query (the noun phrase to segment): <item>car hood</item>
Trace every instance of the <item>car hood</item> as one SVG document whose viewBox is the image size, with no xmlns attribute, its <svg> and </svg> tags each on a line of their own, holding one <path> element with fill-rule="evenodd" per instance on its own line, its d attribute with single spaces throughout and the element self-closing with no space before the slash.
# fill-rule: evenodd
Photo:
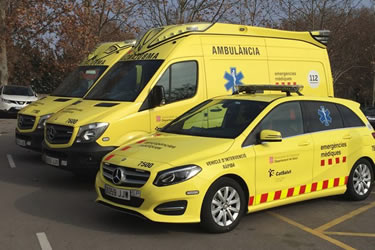
<svg viewBox="0 0 375 250">
<path fill-rule="evenodd" d="M 57 112 L 65 107 L 70 105 L 80 99 L 78 98 L 64 97 L 48 96 L 46 97 L 41 99 L 28 105 L 20 111 L 20 114 L 37 116 L 41 116 Z"/>
<path fill-rule="evenodd" d="M 78 103 L 68 106 L 52 116 L 48 121 L 49 123 L 73 126 L 77 127 L 97 122 L 111 122 L 110 118 L 116 119 L 116 120 L 136 112 L 138 107 L 132 103 L 126 102 L 115 102 L 101 101 L 83 100 Z"/>
<path fill-rule="evenodd" d="M 134 143 L 121 146 L 104 158 L 113 164 L 138 168 L 142 167 L 142 162 L 152 163 L 153 169 L 158 171 L 171 166 L 179 166 L 188 164 L 192 164 L 198 161 L 215 155 L 222 154 L 230 148 L 234 141 L 233 139 L 226 139 L 192 136 L 161 133 L 156 133 Z"/>
<path fill-rule="evenodd" d="M 29 101 L 27 102 L 31 101 L 35 101 L 39 99 L 38 98 L 34 96 L 30 96 L 16 95 L 8 95 L 2 94 L 2 98 L 5 99 L 15 101 L 26 101 L 24 102 Z"/>
</svg>

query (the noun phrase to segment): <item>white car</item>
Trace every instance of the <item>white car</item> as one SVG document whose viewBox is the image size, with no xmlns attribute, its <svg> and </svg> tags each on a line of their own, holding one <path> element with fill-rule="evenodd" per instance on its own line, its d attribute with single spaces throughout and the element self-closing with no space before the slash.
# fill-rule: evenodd
<svg viewBox="0 0 375 250">
<path fill-rule="evenodd" d="M 0 111 L 1 111 L 9 113 L 15 113 L 19 111 L 21 109 L 25 107 L 32 102 L 39 100 L 37 94 L 33 91 L 31 87 L 27 86 L 6 85 L 0 87 Z"/>
</svg>

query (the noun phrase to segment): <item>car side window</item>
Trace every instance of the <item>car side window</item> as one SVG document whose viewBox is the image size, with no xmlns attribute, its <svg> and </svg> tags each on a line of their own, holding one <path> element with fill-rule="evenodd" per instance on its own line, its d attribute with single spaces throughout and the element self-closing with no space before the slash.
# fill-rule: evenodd
<svg viewBox="0 0 375 250">
<path fill-rule="evenodd" d="M 315 101 L 303 101 L 302 104 L 306 129 L 307 132 L 315 132 L 328 130 L 333 129 L 343 128 L 343 122 L 340 114 L 335 104 L 334 103 Z"/>
<path fill-rule="evenodd" d="M 157 85 L 164 87 L 165 96 L 166 100 L 166 104 L 190 98 L 194 96 L 196 92 L 197 88 L 197 62 L 193 61 L 186 61 L 173 64 L 166 70 L 158 81 Z"/>
<path fill-rule="evenodd" d="M 364 123 L 353 111 L 346 107 L 342 105 L 338 104 L 336 104 L 342 117 L 344 125 L 344 127 L 355 127 L 366 126 Z"/>
<path fill-rule="evenodd" d="M 278 131 L 280 132 L 283 138 L 299 135 L 304 133 L 304 129 L 301 108 L 299 102 L 288 102 L 280 104 L 276 107 L 266 115 L 250 134 L 248 138 L 245 141 L 243 145 L 244 146 L 255 144 L 258 142 L 259 136 L 261 131 L 266 129 Z"/>
<path fill-rule="evenodd" d="M 259 128 L 259 133 L 261 130 L 268 129 L 273 130 L 281 132 L 282 137 L 284 138 L 298 135 L 303 134 L 303 123 L 301 110 L 299 102 L 287 102 L 289 103 L 284 103 L 278 106 L 271 111 L 261 122 L 258 126 Z"/>
</svg>

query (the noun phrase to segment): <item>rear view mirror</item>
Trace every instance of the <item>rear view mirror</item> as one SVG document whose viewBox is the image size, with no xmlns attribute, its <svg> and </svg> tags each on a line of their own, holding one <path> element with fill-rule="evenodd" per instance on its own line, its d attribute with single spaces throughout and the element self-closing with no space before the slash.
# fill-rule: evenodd
<svg viewBox="0 0 375 250">
<path fill-rule="evenodd" d="M 271 130 L 262 130 L 260 134 L 260 142 L 280 142 L 282 141 L 282 137 L 280 132 L 279 131 Z"/>
<path fill-rule="evenodd" d="M 151 93 L 151 107 L 155 107 L 164 105 L 165 103 L 165 93 L 164 88 L 163 86 L 155 85 Z"/>
</svg>

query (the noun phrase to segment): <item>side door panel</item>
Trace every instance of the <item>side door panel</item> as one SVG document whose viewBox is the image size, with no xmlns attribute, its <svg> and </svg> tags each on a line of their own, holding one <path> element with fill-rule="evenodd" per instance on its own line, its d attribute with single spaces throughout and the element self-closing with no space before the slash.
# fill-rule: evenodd
<svg viewBox="0 0 375 250">
<path fill-rule="evenodd" d="M 265 116 L 251 133 L 249 138 L 257 136 L 258 140 L 253 147 L 255 152 L 255 177 L 256 181 L 255 190 L 255 196 L 251 205 L 257 205 L 290 197 L 303 194 L 308 191 L 306 187 L 312 180 L 312 164 L 313 156 L 312 151 L 313 147 L 311 135 L 304 133 L 302 114 L 300 103 L 295 101 L 283 103 L 277 106 Z M 259 142 L 259 133 L 265 129 L 280 131 L 283 138 L 281 142 Z"/>
<path fill-rule="evenodd" d="M 349 155 L 348 152 L 349 145 L 353 145 L 353 136 L 351 133 L 350 129 L 343 128 L 343 122 L 340 114 L 335 104 L 324 102 L 311 101 L 307 102 L 303 102 L 302 105 L 305 116 L 306 127 L 308 132 L 310 132 L 314 143 L 313 175 L 312 192 L 323 190 L 344 185 L 346 184 L 346 177 L 348 176 L 347 165 Z"/>
<path fill-rule="evenodd" d="M 281 142 L 266 143 L 255 146 L 256 162 L 256 195 L 255 204 L 258 204 L 286 198 L 306 193 L 306 185 L 311 184 L 312 174 L 312 151 L 313 145 L 310 135 L 301 135 L 293 137 L 286 138 Z"/>
</svg>

